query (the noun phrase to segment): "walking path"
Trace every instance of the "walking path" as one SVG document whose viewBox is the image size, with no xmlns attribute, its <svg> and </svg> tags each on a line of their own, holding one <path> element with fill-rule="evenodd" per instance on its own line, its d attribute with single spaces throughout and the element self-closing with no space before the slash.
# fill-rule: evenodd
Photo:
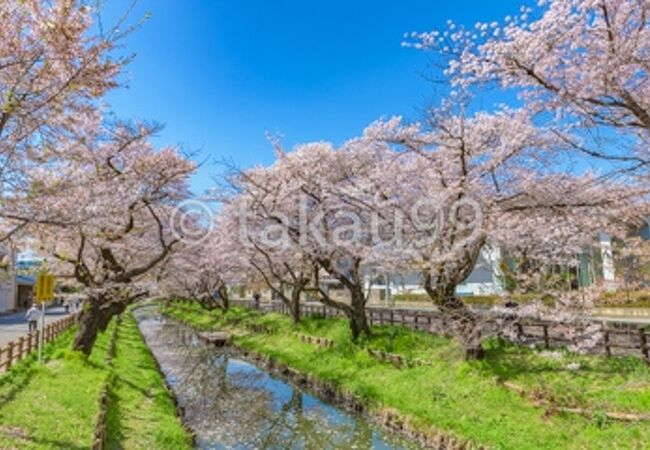
<svg viewBox="0 0 650 450">
<path fill-rule="evenodd" d="M 637 325 L 650 325 L 650 308 L 601 307 L 594 308 L 594 314 L 586 317 L 596 322 L 604 322 Z M 391 310 L 399 310 L 411 312 L 434 312 L 439 310 L 435 306 L 422 302 L 411 302 L 407 303 L 401 302 L 391 305 L 382 302 L 380 303 L 371 303 L 367 304 L 367 308 Z M 246 299 L 232 299 L 231 304 L 240 304 L 248 306 L 252 304 L 252 300 Z M 271 310 L 271 303 L 262 301 L 260 305 L 262 309 Z M 488 310 L 486 308 L 472 307 L 472 309 L 479 312 Z M 303 304 L 319 306 L 323 303 L 315 302 L 309 302 Z"/>
<path fill-rule="evenodd" d="M 593 315 L 587 317 L 598 322 L 611 322 L 633 324 L 650 324 L 650 308 L 636 308 L 614 307 L 595 307 Z M 412 302 L 412 304 L 402 303 L 398 303 L 392 306 L 388 306 L 384 303 L 371 303 L 366 306 L 370 307 L 378 308 L 397 309 L 411 311 L 437 311 L 436 307 L 429 304 L 419 303 Z M 483 308 L 473 308 L 479 311 L 486 310 Z"/>
<path fill-rule="evenodd" d="M 24 311 L 13 314 L 0 316 L 0 347 L 22 336 L 26 336 L 28 332 L 28 325 L 25 319 L 25 311 Z M 46 308 L 45 322 L 48 324 L 66 316 L 64 308 L 60 306 Z"/>
</svg>

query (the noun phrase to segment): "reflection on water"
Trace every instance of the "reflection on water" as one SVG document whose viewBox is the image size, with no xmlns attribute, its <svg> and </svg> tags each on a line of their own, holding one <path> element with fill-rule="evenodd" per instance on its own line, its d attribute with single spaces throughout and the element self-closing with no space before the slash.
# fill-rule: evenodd
<svg viewBox="0 0 650 450">
<path fill-rule="evenodd" d="M 363 418 L 340 410 L 321 401 L 297 387 L 273 376 L 251 364 L 228 356 L 228 349 L 220 349 L 205 343 L 190 328 L 159 316 L 154 306 L 137 309 L 135 313 L 147 342 L 160 364 L 180 403 L 185 409 L 185 422 L 196 432 L 198 448 L 204 449 L 415 449 L 417 446 L 380 429 Z"/>
</svg>

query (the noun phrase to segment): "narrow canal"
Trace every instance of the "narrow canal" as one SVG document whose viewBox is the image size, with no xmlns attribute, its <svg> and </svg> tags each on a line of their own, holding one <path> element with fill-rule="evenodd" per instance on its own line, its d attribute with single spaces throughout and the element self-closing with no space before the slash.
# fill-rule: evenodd
<svg viewBox="0 0 650 450">
<path fill-rule="evenodd" d="M 154 305 L 136 309 L 135 314 L 147 343 L 154 354 L 185 413 L 184 421 L 196 434 L 199 449 L 418 449 L 417 445 L 386 431 L 364 418 L 323 402 L 310 393 L 247 362 L 230 355 L 227 348 L 218 348 L 203 342 L 191 328 L 173 321 L 167 320 L 159 314 Z"/>
</svg>

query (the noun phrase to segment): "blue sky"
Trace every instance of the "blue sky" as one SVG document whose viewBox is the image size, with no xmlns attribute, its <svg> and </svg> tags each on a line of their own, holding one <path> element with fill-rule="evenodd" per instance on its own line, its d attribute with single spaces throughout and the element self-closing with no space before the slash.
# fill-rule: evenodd
<svg viewBox="0 0 650 450">
<path fill-rule="evenodd" d="M 230 159 L 241 167 L 272 162 L 273 152 L 265 137 L 266 131 L 282 134 L 287 148 L 304 141 L 325 140 L 340 143 L 359 134 L 367 124 L 383 116 L 398 114 L 411 119 L 419 119 L 422 110 L 436 95 L 433 86 L 424 80 L 428 59 L 425 53 L 401 47 L 403 33 L 442 27 L 447 19 L 470 25 L 477 21 L 499 20 L 518 11 L 521 1 L 506 0 L 426 1 L 334 0 L 330 1 L 194 0 L 140 0 L 131 17 L 133 21 L 151 12 L 151 18 L 126 41 L 126 50 L 136 56 L 124 75 L 129 87 L 110 93 L 108 102 L 119 117 L 156 120 L 164 124 L 165 129 L 156 140 L 157 145 L 177 144 L 189 151 L 200 151 L 200 158 L 209 160 Z M 197 194 L 209 187 L 220 168 L 206 162 L 193 181 L 193 189 Z M 105 0 L 104 21 L 109 24 L 131 1 Z"/>
</svg>

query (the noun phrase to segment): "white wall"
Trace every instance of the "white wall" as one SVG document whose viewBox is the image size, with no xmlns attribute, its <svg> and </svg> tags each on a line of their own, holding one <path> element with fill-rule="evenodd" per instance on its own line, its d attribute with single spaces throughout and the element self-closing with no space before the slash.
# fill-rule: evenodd
<svg viewBox="0 0 650 450">
<path fill-rule="evenodd" d="M 16 288 L 15 282 L 12 280 L 7 281 L 5 280 L 0 280 L 0 312 L 2 312 L 13 309 L 15 308 Z"/>
<path fill-rule="evenodd" d="M 0 313 L 15 308 L 15 302 L 17 291 L 14 268 L 15 266 L 15 255 L 11 248 L 7 247 L 5 244 L 0 247 L 0 258 L 3 264 L 0 268 Z"/>
<path fill-rule="evenodd" d="M 608 290 L 615 290 L 615 270 L 611 237 L 603 233 L 599 236 L 602 265 L 602 274 L 605 287 Z"/>
</svg>

